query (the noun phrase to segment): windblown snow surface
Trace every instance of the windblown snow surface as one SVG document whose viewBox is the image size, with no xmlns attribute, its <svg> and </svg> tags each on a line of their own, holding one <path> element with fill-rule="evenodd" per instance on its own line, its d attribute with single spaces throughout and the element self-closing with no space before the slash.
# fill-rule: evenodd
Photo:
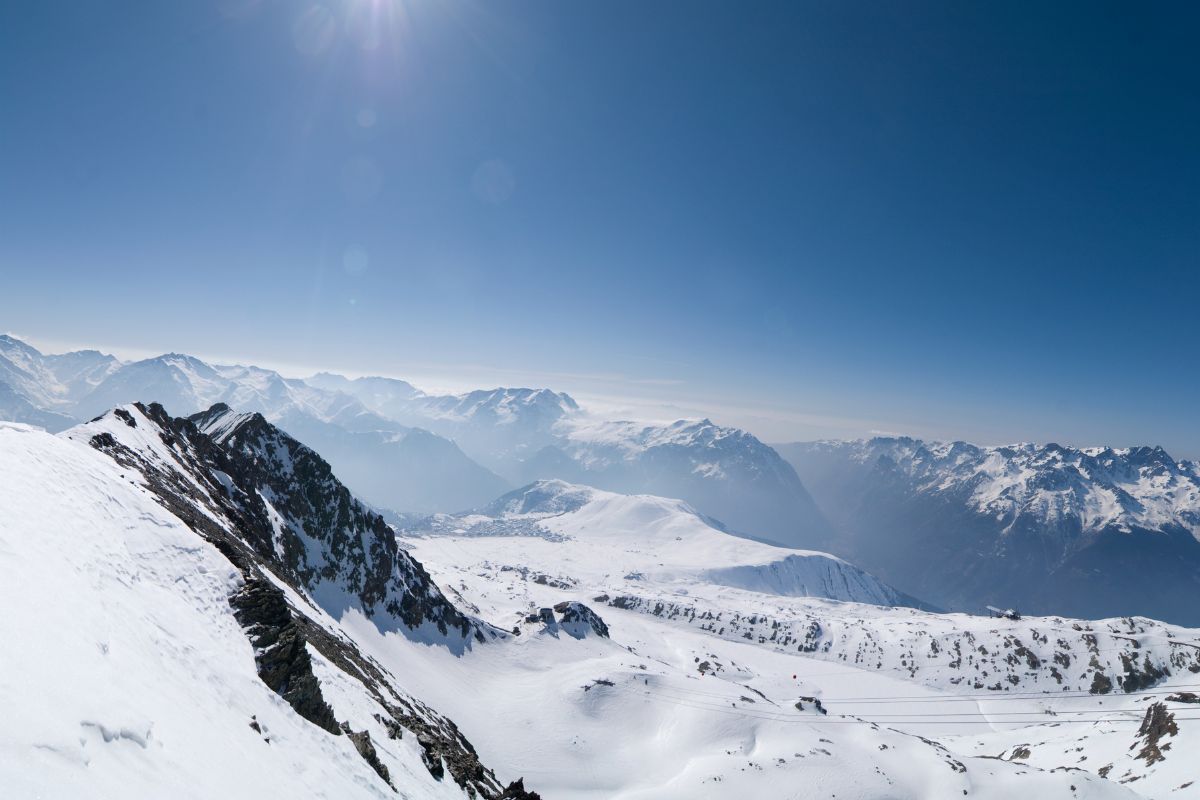
<svg viewBox="0 0 1200 800">
<path fill-rule="evenodd" d="M 137 477 L 88 445 L 13 423 L 0 423 L 0 595 L 8 612 L 0 617 L 0 708 L 0 794 L 7 798 L 138 798 L 395 797 L 343 736 L 332 736 L 299 716 L 256 675 L 254 654 L 227 601 L 240 579 L 229 561 L 160 505 Z M 423 765 L 415 741 L 384 741 L 389 764 L 411 797 L 463 797 L 456 785 L 437 782 Z"/>
</svg>

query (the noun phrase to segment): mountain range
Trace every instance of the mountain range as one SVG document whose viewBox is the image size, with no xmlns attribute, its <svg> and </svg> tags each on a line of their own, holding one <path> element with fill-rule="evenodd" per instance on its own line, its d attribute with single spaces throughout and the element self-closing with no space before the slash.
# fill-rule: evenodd
<svg viewBox="0 0 1200 800">
<path fill-rule="evenodd" d="M 214 365 L 189 355 L 172 354 L 126 363 L 93 351 L 47 356 L 10 335 L 0 338 L 0 416 L 57 431 L 128 402 L 157 402 L 174 415 L 194 414 L 220 402 L 238 411 L 257 412 L 320 451 L 346 483 L 371 504 L 398 512 L 455 512 L 485 503 L 501 493 L 539 478 L 578 480 L 617 491 L 644 491 L 682 498 L 741 532 L 786 544 L 818 543 L 826 527 L 791 467 L 751 434 L 703 420 L 660 425 L 595 420 L 567 395 L 546 390 L 501 388 L 456 395 L 427 395 L 404 381 L 386 378 L 351 379 L 323 372 L 303 381 L 253 366 Z"/>
<path fill-rule="evenodd" d="M 985 605 L 1018 606 L 1026 612 L 1094 616 L 1137 614 L 1195 624 L 1200 621 L 1200 467 L 1194 462 L 1176 461 L 1160 447 L 1077 449 L 1054 444 L 983 448 L 962 442 L 932 443 L 910 438 L 876 438 L 862 441 L 805 443 L 775 446 L 795 468 L 836 530 L 828 548 L 871 570 L 900 589 L 946 608 L 981 611 Z"/>
<path fill-rule="evenodd" d="M 898 437 L 852 442 L 813 442 L 769 446 L 747 432 L 702 419 L 658 423 L 607 419 L 588 411 L 567 394 L 546 389 L 503 388 L 431 395 L 402 380 L 381 377 L 349 378 L 325 372 L 300 380 L 255 366 L 217 365 L 177 353 L 126 363 L 93 350 L 49 356 L 12 337 L 0 337 L 0 415 L 58 431 L 128 402 L 160 402 L 170 414 L 191 415 L 221 404 L 237 413 L 256 413 L 320 453 L 353 492 L 394 522 L 483 508 L 497 496 L 538 481 L 563 481 L 604 491 L 679 499 L 727 531 L 768 544 L 832 553 L 866 570 L 902 594 L 934 608 L 979 613 L 989 606 L 1093 618 L 1136 613 L 1188 624 L 1200 623 L 1200 468 L 1155 448 L 1071 448 L 1052 444 L 981 447 L 962 442 L 938 443 Z"/>
<path fill-rule="evenodd" d="M 219 403 L 184 418 L 157 404 L 125 404 L 56 435 L 20 423 L 0 422 L 0 602 L 0 636 L 19 643 L 0 660 L 0 697 L 10 712 L 0 730 L 0 776 L 13 796 L 303 796 L 353 798 L 689 798 L 831 796 L 842 798 L 1009 797 L 1016 795 L 1112 800 L 1189 795 L 1187 752 L 1197 736 L 1187 714 L 1189 675 L 1199 672 L 1197 632 L 1147 620 L 996 619 L 929 613 L 866 572 L 829 554 L 783 548 L 736 537 L 686 502 L 545 480 L 501 496 L 472 513 L 433 515 L 396 533 L 342 483 L 322 456 L 263 417 Z M 1079 727 L 1048 719 L 1092 714 L 1099 698 L 1112 722 Z"/>
</svg>

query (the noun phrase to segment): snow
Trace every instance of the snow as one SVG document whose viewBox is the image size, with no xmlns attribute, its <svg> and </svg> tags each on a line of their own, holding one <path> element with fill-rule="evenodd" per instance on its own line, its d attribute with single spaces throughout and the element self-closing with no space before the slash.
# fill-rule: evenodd
<svg viewBox="0 0 1200 800">
<path fill-rule="evenodd" d="M 558 574 L 587 575 L 594 587 L 619 591 L 623 576 L 635 573 L 656 583 L 690 591 L 705 585 L 733 587 L 776 595 L 814 596 L 887 605 L 902 603 L 904 599 L 888 586 L 838 558 L 824 553 L 779 547 L 729 535 L 683 501 L 646 495 L 624 495 L 558 481 L 540 481 L 500 499 L 483 514 L 432 517 L 425 530 L 458 534 L 450 540 L 438 535 L 437 541 L 456 542 L 458 537 L 493 537 L 476 543 L 473 551 L 484 558 Z M 498 539 L 515 533 L 521 534 L 520 540 Z M 421 535 L 419 527 L 406 533 Z"/>
<path fill-rule="evenodd" d="M 787 551 L 723 534 L 679 500 L 618 495 L 558 482 L 546 482 L 498 501 L 485 513 L 439 518 L 401 539 L 442 584 L 498 626 L 519 628 L 522 635 L 458 659 L 372 635 L 367 626 L 343 619 L 385 664 L 403 663 L 419 692 L 455 718 L 482 753 L 492 754 L 549 796 L 569 798 L 717 797 L 891 797 L 1010 796 L 1024 791 L 1040 797 L 1134 796 L 1118 786 L 1081 771 L 1041 772 L 1063 766 L 1094 770 L 1106 764 L 1053 756 L 1106 736 L 1105 758 L 1131 743 L 1141 717 L 1128 714 L 1145 695 L 1095 697 L 1079 691 L 1091 682 L 1087 659 L 1119 674 L 1121 654 L 1140 649 L 1170 662 L 1200 633 L 1139 619 L 1088 623 L 1053 618 L 1012 621 L 790 596 L 757 571 L 758 584 L 730 586 L 714 580 L 714 563 L 769 563 L 828 555 Z M 613 638 L 573 640 L 525 619 L 533 610 L 572 600 L 588 605 L 606 620 Z M 1141 762 L 1122 764 L 1123 774 L 1164 792 L 1186 782 L 1189 765 L 1171 758 L 1151 769 Z M 1045 748 L 1037 769 L 996 759 L 1007 746 L 1057 731 L 1059 748 Z M 819 719 L 793 708 L 799 695 L 821 696 L 831 715 Z M 1066 687 L 1050 674 L 1056 652 L 1074 658 Z M 1007 661 L 1017 647 L 1038 654 L 1039 669 Z M 676 608 L 719 614 L 719 628 Z M 983 677 L 989 685 L 1012 673 L 994 693 L 972 688 Z M 798 650 L 795 642 L 817 625 L 811 649 Z M 617 596 L 645 601 L 624 609 L 611 604 Z M 962 762 L 970 778 L 963 781 L 949 761 Z M 1172 684 L 1187 686 L 1191 674 L 1183 669 Z M 797 635 L 787 647 L 776 636 L 782 630 Z M 1096 710 L 1122 714 L 1115 723 Z"/>
<path fill-rule="evenodd" d="M 7 797 L 52 798 L 270 797 L 373 798 L 395 797 L 357 754 L 347 737 L 334 737 L 302 719 L 258 679 L 249 642 L 233 617 L 226 598 L 237 585 L 237 573 L 219 553 L 161 507 L 144 488 L 111 459 L 83 444 L 24 426 L 0 422 L 0 602 L 12 612 L 0 616 L 0 704 L 6 710 L 0 730 L 0 782 Z M 411 797 L 454 797 L 433 781 L 425 781 Z M 406 755 L 414 774 L 423 768 Z M 249 727 L 254 715 L 264 734 Z"/>
<path fill-rule="evenodd" d="M 979 447 L 962 442 L 944 443 L 901 438 L 879 438 L 863 441 L 814 443 L 814 447 L 848 450 L 855 460 L 866 465 L 884 457 L 916 481 L 918 492 L 967 493 L 969 504 L 982 513 L 1011 520 L 1027 515 L 1049 524 L 1077 517 L 1086 532 L 1113 526 L 1126 530 L 1135 527 L 1155 531 L 1169 525 L 1179 525 L 1200 539 L 1200 473 L 1192 463 L 1174 461 L 1162 448 L 1068 448 L 1057 445 L 1020 444 L 1001 447 Z"/>
<path fill-rule="evenodd" d="M 872 576 L 834 556 L 737 538 L 682 500 L 544 481 L 470 514 L 438 515 L 404 532 L 402 542 L 462 609 L 517 634 L 453 649 L 443 637 L 382 625 L 330 582 L 303 593 L 267 572 L 292 603 L 332 636 L 351 639 L 410 694 L 451 717 L 504 783 L 519 776 L 548 799 L 732 798 L 1070 798 L 1200 797 L 1188 756 L 1200 743 L 1200 707 L 1169 701 L 1179 724 L 1160 763 L 1140 759 L 1139 723 L 1150 703 L 1200 684 L 1200 631 L 1134 617 L 1089 622 L 1052 617 L 1006 620 L 922 612 Z M 0 425 L 0 642 L 0 784 L 12 797 L 395 797 L 344 737 L 333 736 L 302 719 L 258 678 L 250 645 L 228 606 L 240 578 L 227 560 L 155 500 L 139 476 L 87 445 L 93 435 L 109 432 L 166 470 L 179 458 L 136 407 L 126 406 L 134 427 L 114 413 L 58 438 L 24 424 Z M 565 394 L 512 388 L 432 399 L 399 382 L 361 383 L 357 399 L 329 375 L 320 389 L 255 367 L 215 366 L 175 354 L 116 368 L 97 353 L 57 372 L 6 339 L 0 349 L 43 386 L 45 403 L 77 412 L 81 398 L 160 387 L 195 411 L 221 399 L 243 412 L 298 413 L 351 429 L 407 436 L 367 407 L 414 408 L 453 431 L 485 430 L 473 441 L 508 460 L 525 458 L 531 443 L 556 443 L 582 464 L 598 468 L 644 458 L 650 451 L 680 452 L 688 474 L 721 486 L 742 473 L 775 469 L 750 435 L 703 420 L 657 425 L 589 419 Z M 1080 515 L 1087 526 L 1181 524 L 1196 532 L 1200 471 L 1153 449 L 985 448 L 895 440 L 888 451 L 923 481 L 921 490 L 962 492 L 991 514 Z M 361 682 L 310 648 L 314 671 L 337 718 L 368 734 L 404 798 L 463 797 L 455 785 L 430 776 L 413 735 L 390 740 Z M 612 638 L 526 620 L 530 613 L 565 601 L 585 604 L 606 621 Z M 1130 660 L 1171 669 L 1153 688 L 1128 694 L 1089 695 L 1095 675 L 1121 676 Z M 263 493 L 277 545 L 288 521 Z M 210 428 L 221 439 L 243 418 L 231 413 Z M 276 469 L 291 470 L 288 454 L 274 451 Z"/>
<path fill-rule="evenodd" d="M 583 535 L 559 544 L 532 537 L 434 535 L 406 541 L 443 584 L 454 588 L 492 620 L 513 620 L 563 599 L 577 599 L 599 611 L 611 627 L 613 639 L 559 637 L 538 623 L 521 623 L 522 635 L 457 659 L 392 638 L 375 636 L 366 624 L 343 620 L 383 663 L 403 663 L 416 691 L 450 713 L 483 754 L 493 754 L 550 798 L 698 798 L 759 797 L 918 798 L 963 796 L 1000 798 L 1026 791 L 1037 797 L 1134 797 L 1123 788 L 1082 773 L 1052 773 L 995 760 L 961 756 L 919 737 L 962 730 L 956 726 L 875 726 L 851 717 L 820 716 L 810 703 L 803 711 L 793 707 L 800 694 L 913 696 L 940 701 L 946 692 L 919 688 L 897 676 L 873 673 L 772 650 L 747 641 L 722 640 L 674 621 L 594 603 L 591 596 L 609 580 L 608 551 L 594 551 L 591 572 L 581 572 L 585 558 L 528 561 L 529 548 L 586 547 L 601 537 L 620 537 L 616 523 L 589 539 Z M 512 570 L 494 569 L 497 561 L 561 570 L 550 574 L 571 580 L 563 589 Z M 715 595 L 725 610 L 737 608 L 748 595 L 732 592 Z M 701 661 L 715 666 L 702 674 Z"/>
<path fill-rule="evenodd" d="M 754 592 L 710 582 L 708 572 L 722 565 L 752 565 L 808 558 L 851 567 L 821 554 L 775 548 L 724 534 L 681 501 L 645 496 L 628 497 L 554 482 L 523 503 L 510 496 L 498 514 L 438 519 L 463 526 L 460 534 L 429 533 L 405 541 L 453 595 L 521 633 L 463 651 L 380 627 L 358 607 L 344 607 L 335 619 L 313 608 L 312 618 L 335 635 L 350 637 L 410 692 L 451 717 L 505 782 L 519 776 L 547 798 L 798 798 L 835 795 L 839 798 L 1014 797 L 1132 798 L 1138 796 L 1111 780 L 992 758 L 1022 726 L 977 718 L 970 742 L 945 743 L 965 730 L 939 720 L 887 720 L 877 706 L 853 707 L 858 697 L 912 698 L 893 708 L 960 709 L 942 678 L 915 684 L 897 665 L 908 646 L 903 619 L 955 630 L 967 622 L 914 611 Z M 31 612 L 0 616 L 0 636 L 24 646 L 0 650 L 0 700 L 8 712 L 0 731 L 0 782 L 17 797 L 394 797 L 343 737 L 334 737 L 301 719 L 256 677 L 252 652 L 226 601 L 239 579 L 228 561 L 158 504 L 137 478 L 78 435 L 55 437 L 27 426 L 0 425 L 0 569 L 0 603 Z M 756 616 L 763 605 L 876 621 L 890 669 L 865 671 L 837 661 L 835 652 L 786 653 L 758 641 L 717 635 L 677 619 L 595 603 L 596 590 L 634 586 L 663 603 L 673 597 Z M 368 733 L 403 797 L 462 797 L 454 784 L 430 777 L 413 736 L 389 739 L 358 680 L 310 650 L 322 690 L 339 718 Z M 563 599 L 589 604 L 607 620 L 613 637 L 569 635 L 558 627 L 514 621 Z M 111 414 L 87 430 L 110 430 L 168 465 L 172 450 L 147 432 Z M 1145 783 L 1163 787 L 1181 771 L 1169 757 Z M 493 535 L 508 525 L 545 527 L 548 535 Z M 1111 757 L 1132 731 L 1113 722 Z M 827 697 L 828 717 L 803 696 Z M 1017 622 L 978 620 L 978 632 Z M 627 582 L 618 574 L 632 567 L 642 578 Z M 539 581 L 530 566 L 562 579 Z M 861 719 L 869 711 L 881 716 L 878 725 Z M 289 589 L 293 604 L 313 605 Z"/>
</svg>

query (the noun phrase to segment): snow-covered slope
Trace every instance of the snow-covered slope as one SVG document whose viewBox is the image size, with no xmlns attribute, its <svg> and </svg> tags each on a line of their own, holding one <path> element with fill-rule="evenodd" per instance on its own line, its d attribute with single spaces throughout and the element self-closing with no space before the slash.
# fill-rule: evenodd
<svg viewBox="0 0 1200 800">
<path fill-rule="evenodd" d="M 716 425 L 709 420 L 682 420 L 666 426 L 579 419 L 560 425 L 562 436 L 558 443 L 544 448 L 523 465 L 524 480 L 558 478 L 623 493 L 645 493 L 682 498 L 706 514 L 720 519 L 736 531 L 789 546 L 819 546 L 828 534 L 827 524 L 793 469 L 776 452 L 745 431 Z"/>
<path fill-rule="evenodd" d="M 1167 639 L 1198 633 L 1142 621 L 1087 625 L 1065 620 L 991 620 L 768 593 L 713 582 L 703 563 L 722 534 L 675 500 L 618 496 L 578 486 L 546 482 L 506 496 L 476 516 L 440 517 L 401 534 L 402 540 L 460 600 L 480 614 L 520 633 L 483 668 L 441 658 L 417 676 L 470 673 L 481 687 L 495 688 L 500 707 L 481 708 L 455 696 L 439 681 L 418 679 L 424 692 L 451 711 L 482 750 L 498 753 L 553 797 L 860 798 L 1030 796 L 1056 798 L 1132 793 L 1079 767 L 1090 734 L 1131 745 L 1137 736 L 1136 694 L 1114 699 L 1112 692 L 1173 680 L 1185 686 L 1200 660 Z M 1039 769 L 999 756 L 1010 735 L 1041 735 L 1047 711 L 1067 702 L 1090 714 L 1066 724 L 1082 749 L 1059 762 L 1047 757 Z M 1123 777 L 1144 780 L 1157 798 L 1185 781 L 1191 763 L 1171 756 L 1162 764 L 1122 763 Z M 601 618 L 606 633 L 565 634 L 555 611 L 582 605 Z M 1113 682 L 1104 695 L 1066 694 L 1054 675 L 1070 657 L 1070 686 L 1089 685 L 1098 672 Z M 746 547 L 787 552 L 727 536 L 734 562 Z M 1125 674 L 1121 653 L 1145 655 Z M 943 738 L 973 752 L 970 759 L 944 745 Z M 1112 722 L 1098 703 L 1120 710 Z M 1030 667 L 1029 654 L 1036 650 L 1045 659 Z M 499 730 L 491 721 L 497 713 L 509 723 Z M 1179 719 L 1188 740 L 1193 735 L 1187 718 Z"/>
<path fill-rule="evenodd" d="M 446 646 L 492 635 L 448 604 L 416 562 L 396 549 L 386 528 L 336 484 L 319 458 L 252 416 L 228 427 L 224 447 L 156 407 L 129 406 L 58 437 L 29 427 L 0 422 L 0 564 L 4 572 L 0 634 L 13 645 L 0 654 L 0 696 L 7 712 L 0 728 L 0 783 L 12 797 L 395 797 L 450 798 L 527 796 L 517 789 L 506 794 L 453 724 L 402 689 L 390 672 L 366 658 L 338 626 L 333 597 L 399 634 Z"/>
<path fill-rule="evenodd" d="M 920 605 L 855 567 L 826 553 L 781 548 L 730 535 L 719 522 L 701 515 L 683 501 L 647 495 L 623 495 L 553 480 L 537 482 L 502 497 L 475 514 L 436 515 L 404 529 L 405 536 L 449 534 L 470 537 L 526 537 L 518 543 L 497 539 L 496 547 L 517 564 L 572 576 L 574 582 L 587 572 L 591 586 L 619 594 L 626 586 L 647 583 L 689 591 L 706 584 L 790 597 L 816 597 L 882 605 Z"/>
<path fill-rule="evenodd" d="M 855 442 L 822 442 L 780 446 L 839 532 L 829 547 L 879 573 L 895 585 L 945 607 L 978 610 L 985 604 L 1018 605 L 1028 611 L 1093 617 L 1135 613 L 1188 623 L 1200 623 L 1200 469 L 1195 463 L 1175 461 L 1160 448 L 1074 449 L 1051 444 L 983 448 L 964 443 L 928 443 L 906 438 L 881 438 Z"/>
<path fill-rule="evenodd" d="M 322 458 L 257 415 L 216 408 L 189 420 L 170 417 L 158 406 L 125 406 L 57 438 L 22 426 L 0 426 L 0 487 L 0 524 L 1 604 L 38 613 L 0 615 L 0 633 L 22 645 L 0 652 L 0 696 L 12 712 L 0 726 L 0 784 L 17 796 L 246 797 L 534 798 L 520 785 L 500 786 L 519 773 L 549 798 L 836 798 L 855 800 L 1020 796 L 1126 800 L 1140 796 L 1114 781 L 1054 763 L 1052 746 L 1040 749 L 1035 766 L 1006 737 L 1041 721 L 1022 700 L 1016 717 L 973 700 L 969 727 L 864 700 L 879 695 L 948 713 L 966 689 L 949 678 L 973 674 L 947 666 L 911 673 L 921 626 L 950 636 L 971 633 L 989 651 L 961 658 L 971 666 L 1023 652 L 1015 641 L 1063 638 L 1076 653 L 1094 635 L 1103 665 L 1111 646 L 1130 653 L 1136 640 L 1153 667 L 1167 637 L 1197 634 L 1138 620 L 1085 627 L 1026 620 L 998 633 L 994 622 L 751 590 L 710 575 L 713 556 L 735 566 L 811 557 L 829 576 L 853 569 L 821 554 L 798 553 L 728 536 L 683 503 L 547 483 L 505 497 L 475 517 L 442 518 L 402 544 L 338 483 Z M 1190 721 L 1179 712 L 1142 736 L 1135 718 L 1073 726 L 1085 753 L 1093 731 L 1108 758 L 1121 738 L 1142 748 L 1155 736 L 1163 762 L 1124 758 L 1112 768 L 1163 798 L 1190 766 L 1170 749 L 1191 742 Z M 817 648 L 784 645 L 785 627 L 801 615 L 875 634 L 879 663 L 856 662 L 842 643 L 865 640 L 836 635 Z M 1189 662 L 1179 660 L 1170 677 L 1137 670 L 1140 686 L 1185 681 Z M 714 615 L 671 613 L 677 602 L 715 610 Z M 1135 698 L 1103 695 L 1122 709 Z M 979 738 L 946 744 L 965 731 Z M 485 764 L 504 767 L 503 782 Z"/>
</svg>

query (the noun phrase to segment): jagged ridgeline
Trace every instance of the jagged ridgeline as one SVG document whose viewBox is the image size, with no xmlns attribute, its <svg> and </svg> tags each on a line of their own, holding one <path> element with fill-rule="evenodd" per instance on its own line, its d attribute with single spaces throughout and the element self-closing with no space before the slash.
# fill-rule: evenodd
<svg viewBox="0 0 1200 800">
<path fill-rule="evenodd" d="M 795 469 L 837 531 L 827 547 L 899 588 L 944 609 L 983 612 L 987 606 L 1016 607 L 1028 614 L 1096 618 L 1140 615 L 1192 627 L 1200 621 L 1200 464 L 1174 459 L 1160 447 L 1074 448 L 1054 444 L 981 447 L 962 442 L 926 442 L 912 438 L 880 438 L 854 442 L 815 442 L 775 446 Z"/>
<path fill-rule="evenodd" d="M 353 607 L 383 630 L 460 652 L 506 635 L 488 624 L 460 612 L 440 591 L 422 566 L 401 549 L 383 519 L 355 499 L 318 454 L 255 414 L 236 414 L 222 403 L 189 418 L 173 418 L 159 404 L 133 404 L 113 410 L 71 431 L 69 437 L 84 441 L 140 475 L 161 504 L 224 555 L 240 574 L 241 584 L 228 601 L 254 648 L 258 676 L 301 716 L 335 736 L 347 735 L 361 756 L 390 787 L 394 784 L 367 731 L 356 731 L 338 718 L 322 691 L 309 647 L 349 678 L 375 706 L 374 716 L 390 738 L 415 737 L 428 770 L 440 780 L 446 773 L 471 798 L 533 798 L 520 781 L 504 788 L 452 721 L 405 692 L 393 676 L 330 623 Z"/>
</svg>

